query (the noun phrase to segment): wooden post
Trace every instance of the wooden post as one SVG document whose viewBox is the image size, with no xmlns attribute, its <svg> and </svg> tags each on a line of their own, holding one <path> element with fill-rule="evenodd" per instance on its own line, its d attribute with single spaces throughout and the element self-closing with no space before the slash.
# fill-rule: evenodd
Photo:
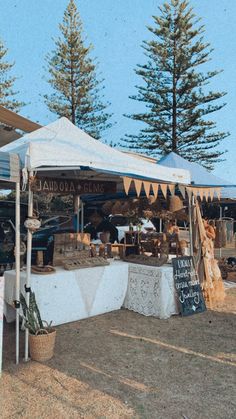
<svg viewBox="0 0 236 419">
<path fill-rule="evenodd" d="M 190 245 L 190 256 L 193 256 L 193 240 L 192 223 L 192 203 L 194 198 L 192 192 L 188 192 L 188 201 L 189 219 L 189 227 Z"/>
</svg>

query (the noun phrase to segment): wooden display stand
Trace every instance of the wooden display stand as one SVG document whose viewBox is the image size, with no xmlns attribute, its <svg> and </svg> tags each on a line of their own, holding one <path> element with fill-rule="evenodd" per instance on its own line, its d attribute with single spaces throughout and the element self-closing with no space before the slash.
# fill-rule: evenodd
<svg viewBox="0 0 236 419">
<path fill-rule="evenodd" d="M 137 246 L 132 244 L 116 243 L 112 244 L 111 243 L 112 250 L 117 248 L 118 250 L 119 255 L 120 259 L 124 259 L 126 255 L 127 251 L 127 249 L 137 249 Z"/>
<path fill-rule="evenodd" d="M 64 233 L 62 234 L 54 234 L 54 239 L 53 266 L 63 266 L 67 260 L 76 260 L 82 257 L 86 258 L 90 257 L 90 234 L 86 233 Z"/>
</svg>

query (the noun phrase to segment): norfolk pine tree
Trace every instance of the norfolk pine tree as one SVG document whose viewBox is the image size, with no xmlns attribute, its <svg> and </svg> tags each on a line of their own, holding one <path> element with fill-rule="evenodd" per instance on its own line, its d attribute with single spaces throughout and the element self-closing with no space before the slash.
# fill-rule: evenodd
<svg viewBox="0 0 236 419">
<path fill-rule="evenodd" d="M 24 107 L 24 103 L 17 100 L 13 97 L 19 93 L 15 91 L 13 87 L 16 79 L 16 77 L 11 76 L 10 73 L 15 63 L 10 63 L 6 61 L 6 57 L 8 50 L 4 45 L 4 44 L 0 39 L 0 105 L 1 105 L 12 111 L 18 112 L 23 105 Z"/>
<path fill-rule="evenodd" d="M 102 81 L 98 81 L 96 77 L 96 67 L 89 56 L 91 45 L 86 47 L 82 38 L 82 33 L 83 29 L 81 20 L 74 0 L 70 0 L 63 17 L 63 23 L 59 25 L 61 33 L 61 37 L 55 41 L 55 50 L 50 54 L 46 58 L 50 75 L 49 82 L 54 92 L 49 95 L 45 95 L 45 101 L 50 111 L 56 114 L 60 117 L 64 116 L 71 120 L 73 123 L 96 139 L 100 139 L 103 131 L 112 125 L 108 121 L 111 115 L 105 112 L 108 103 L 103 103 L 100 99 L 101 90 L 105 87 L 101 86 Z"/>
<path fill-rule="evenodd" d="M 223 97 L 226 93 L 209 91 L 206 87 L 210 82 L 220 71 L 209 71 L 204 74 L 201 70 L 201 66 L 209 61 L 212 50 L 209 44 L 203 41 L 204 26 L 198 26 L 200 19 L 196 19 L 188 0 L 172 0 L 160 7 L 160 16 L 153 16 L 156 27 L 147 27 L 154 36 L 154 40 L 142 42 L 148 62 L 143 65 L 138 65 L 135 73 L 143 78 L 143 86 L 137 86 L 138 94 L 130 98 L 142 102 L 146 105 L 146 110 L 142 113 L 138 113 L 126 116 L 135 120 L 144 122 L 146 126 L 136 135 L 127 135 L 126 147 L 154 155 L 164 155 L 172 151 L 191 161 L 199 162 L 208 169 L 213 169 L 215 163 L 223 160 L 219 157 L 224 153 L 216 149 L 223 139 L 230 134 L 222 132 L 215 132 L 216 122 L 207 119 L 208 115 L 221 109 L 226 104 L 221 102 L 217 104 L 217 100 Z"/>
</svg>

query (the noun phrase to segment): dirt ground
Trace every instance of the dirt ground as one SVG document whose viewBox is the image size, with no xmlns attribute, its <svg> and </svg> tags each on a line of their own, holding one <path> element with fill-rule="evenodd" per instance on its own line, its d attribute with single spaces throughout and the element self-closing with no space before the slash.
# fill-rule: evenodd
<svg viewBox="0 0 236 419">
<path fill-rule="evenodd" d="M 167 320 L 161 320 L 151 317 L 146 317 L 127 310 L 121 310 L 89 319 L 64 325 L 57 327 L 57 341 L 54 359 L 42 364 L 35 362 L 21 363 L 17 368 L 14 364 L 14 325 L 7 325 L 4 330 L 4 349 L 3 372 L 0 388 L 1 419 L 28 418 L 32 419 L 55 418 L 101 418 L 196 419 L 232 419 L 236 417 L 236 369 L 235 336 L 236 288 L 232 288 L 227 291 L 226 301 L 213 310 L 189 317 L 174 316 Z M 23 332 L 21 338 L 21 359 L 23 356 Z"/>
</svg>

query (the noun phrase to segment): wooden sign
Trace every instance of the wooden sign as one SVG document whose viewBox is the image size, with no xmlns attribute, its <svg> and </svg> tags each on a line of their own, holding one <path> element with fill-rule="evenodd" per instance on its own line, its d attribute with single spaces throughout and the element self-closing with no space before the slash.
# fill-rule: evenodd
<svg viewBox="0 0 236 419">
<path fill-rule="evenodd" d="M 177 293 L 180 310 L 181 314 L 185 316 L 205 311 L 206 309 L 205 302 L 202 293 L 198 276 L 194 266 L 193 259 L 192 257 L 181 257 L 172 259 L 172 263 L 173 267 L 175 288 Z"/>
<path fill-rule="evenodd" d="M 114 182 L 98 181 L 70 179 L 37 178 L 36 178 L 35 177 L 31 184 L 31 189 L 35 192 L 53 193 L 60 194 L 74 194 L 76 195 L 99 194 L 116 193 L 116 183 Z"/>
</svg>

